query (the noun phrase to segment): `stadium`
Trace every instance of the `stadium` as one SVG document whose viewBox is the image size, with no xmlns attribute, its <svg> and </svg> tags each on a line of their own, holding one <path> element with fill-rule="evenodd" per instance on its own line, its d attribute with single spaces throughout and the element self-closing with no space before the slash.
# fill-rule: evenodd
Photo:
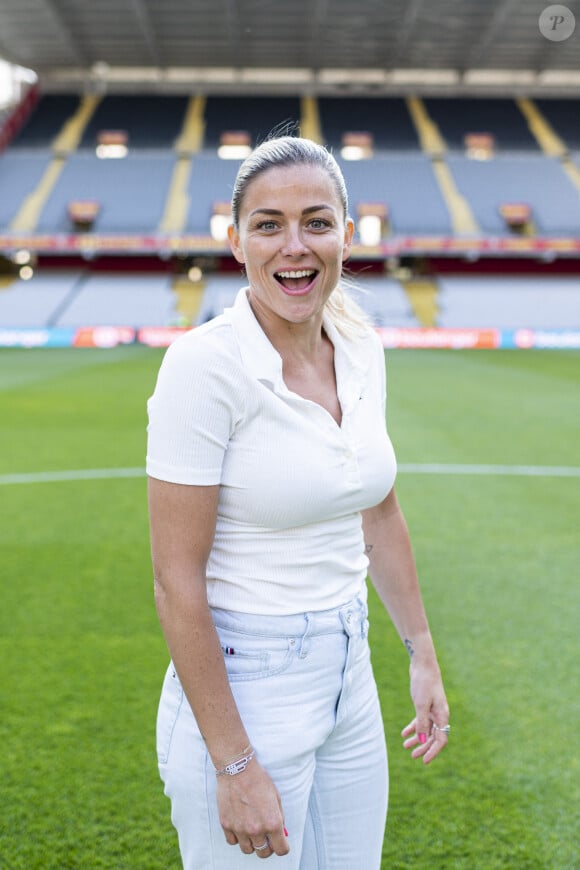
<svg viewBox="0 0 580 870">
<path fill-rule="evenodd" d="M 155 764 L 153 720 L 167 654 L 153 605 L 144 474 L 146 406 L 166 346 L 231 305 L 244 279 L 227 243 L 232 184 L 242 158 L 275 130 L 297 131 L 331 149 L 345 174 L 356 233 L 347 273 L 354 294 L 382 338 L 387 366 L 389 427 L 399 461 L 398 493 L 407 515 L 452 709 L 454 736 L 446 755 L 427 771 L 416 770 L 399 748 L 399 730 L 408 720 L 405 651 L 374 598 L 372 646 L 387 735 L 393 786 L 383 856 L 383 868 L 556 868 L 577 868 L 578 761 L 568 749 L 580 711 L 576 684 L 580 496 L 580 3 L 552 6 L 534 0 L 362 2 L 285 0 L 124 0 L 108 5 L 58 0 L 0 0 L 0 536 L 3 602 L 0 619 L 3 769 L 0 791 L 0 866 L 8 868 L 110 868 L 164 870 L 181 866 Z"/>
</svg>

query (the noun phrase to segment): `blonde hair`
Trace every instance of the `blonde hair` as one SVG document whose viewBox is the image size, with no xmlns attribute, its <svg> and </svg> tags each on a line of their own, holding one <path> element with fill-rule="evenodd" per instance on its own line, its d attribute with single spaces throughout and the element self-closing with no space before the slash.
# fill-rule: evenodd
<svg viewBox="0 0 580 870">
<path fill-rule="evenodd" d="M 326 171 L 334 183 L 342 204 L 344 221 L 348 219 L 348 195 L 342 171 L 334 157 L 325 147 L 311 140 L 296 136 L 286 135 L 268 139 L 255 148 L 240 166 L 234 183 L 231 206 L 234 226 L 239 229 L 239 217 L 242 203 L 248 187 L 258 175 L 272 168 L 293 165 L 317 166 Z M 328 317 L 339 332 L 348 338 L 360 337 L 369 331 L 371 321 L 347 291 L 344 280 L 331 293 L 325 307 Z"/>
</svg>

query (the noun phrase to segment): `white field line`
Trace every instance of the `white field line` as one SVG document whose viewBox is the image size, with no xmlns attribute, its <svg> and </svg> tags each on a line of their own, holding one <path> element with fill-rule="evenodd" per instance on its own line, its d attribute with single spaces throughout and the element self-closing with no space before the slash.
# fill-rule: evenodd
<svg viewBox="0 0 580 870">
<path fill-rule="evenodd" d="M 399 471 L 405 473 L 427 474 L 482 475 L 525 476 L 556 477 L 580 477 L 580 467 L 570 466 L 505 465 L 481 465 L 475 464 L 401 463 L 398 467 Z"/>
<path fill-rule="evenodd" d="M 400 463 L 397 470 L 401 473 L 421 474 L 456 475 L 521 476 L 573 478 L 580 478 L 580 467 L 574 466 L 499 465 L 458 464 L 419 463 Z M 87 469 L 8 474 L 0 475 L 0 485 L 34 484 L 72 481 L 129 478 L 140 478 L 145 476 L 145 468 L 110 468 L 108 469 Z"/>
<path fill-rule="evenodd" d="M 56 482 L 121 478 L 130 478 L 145 477 L 145 468 L 110 468 L 108 469 L 90 469 L 70 470 L 7 474 L 0 475 L 0 485 L 49 483 Z"/>
</svg>

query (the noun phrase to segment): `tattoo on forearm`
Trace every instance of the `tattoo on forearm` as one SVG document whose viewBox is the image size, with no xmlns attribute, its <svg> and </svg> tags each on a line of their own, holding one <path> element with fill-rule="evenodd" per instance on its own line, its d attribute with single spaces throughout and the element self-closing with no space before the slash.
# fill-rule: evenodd
<svg viewBox="0 0 580 870">
<path fill-rule="evenodd" d="M 373 548 L 373 545 L 371 544 L 366 544 L 365 547 L 365 554 L 368 555 L 369 555 Z"/>
<path fill-rule="evenodd" d="M 414 649 L 412 641 L 406 638 L 404 641 L 404 644 L 408 652 L 410 658 L 412 658 L 414 654 Z"/>
</svg>

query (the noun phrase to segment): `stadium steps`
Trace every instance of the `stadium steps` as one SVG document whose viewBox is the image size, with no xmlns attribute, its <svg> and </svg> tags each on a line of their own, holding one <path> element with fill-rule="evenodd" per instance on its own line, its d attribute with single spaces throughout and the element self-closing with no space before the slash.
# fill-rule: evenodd
<svg viewBox="0 0 580 870">
<path fill-rule="evenodd" d="M 188 192 L 191 170 L 191 155 L 182 155 L 176 161 L 162 219 L 159 225 L 159 232 L 164 233 L 178 233 L 184 230 L 187 220 L 190 202 Z"/>
<path fill-rule="evenodd" d="M 172 289 L 177 297 L 176 310 L 181 320 L 188 325 L 192 325 L 196 323 L 197 318 L 201 305 L 205 290 L 205 282 L 202 281 L 194 283 L 186 278 L 180 276 L 173 281 Z"/>
<path fill-rule="evenodd" d="M 90 276 L 90 272 L 81 272 L 72 284 L 64 297 L 60 301 L 50 314 L 44 325 L 50 328 L 56 327 L 60 319 L 79 295 Z"/>
<path fill-rule="evenodd" d="M 11 231 L 22 232 L 32 232 L 36 229 L 41 213 L 57 182 L 65 165 L 65 157 L 54 157 L 46 168 L 35 190 L 25 198 L 10 225 Z"/>
<path fill-rule="evenodd" d="M 175 143 L 175 149 L 181 156 L 190 155 L 200 150 L 203 144 L 205 129 L 204 117 L 206 101 L 205 97 L 198 95 L 190 99 L 185 116 L 182 130 L 178 138 Z"/>
<path fill-rule="evenodd" d="M 202 148 L 204 134 L 204 115 L 206 99 L 200 95 L 191 98 L 186 113 L 182 130 L 175 144 L 175 149 L 178 153 L 171 181 L 162 219 L 159 225 L 159 232 L 164 233 L 176 233 L 183 232 L 186 226 L 190 202 L 188 191 L 192 167 L 191 156 Z"/>
<path fill-rule="evenodd" d="M 317 101 L 315 97 L 309 96 L 305 96 L 301 98 L 301 135 L 318 143 L 324 143 Z"/>
<path fill-rule="evenodd" d="M 545 155 L 559 158 L 563 169 L 575 187 L 580 193 L 580 170 L 570 158 L 566 144 L 556 133 L 532 100 L 528 98 L 519 98 L 516 102 L 522 113 L 526 117 L 530 130 Z"/>
<path fill-rule="evenodd" d="M 86 95 L 82 100 L 76 113 L 66 122 L 61 131 L 52 143 L 52 149 L 55 154 L 66 156 L 76 150 L 89 123 L 102 98 L 97 95 Z"/>
<path fill-rule="evenodd" d="M 475 235 L 480 234 L 481 230 L 474 216 L 468 201 L 461 195 L 448 165 L 442 158 L 433 158 L 432 163 L 433 170 L 449 212 L 454 234 L 459 235 Z"/>
<path fill-rule="evenodd" d="M 61 131 L 52 143 L 52 149 L 54 156 L 42 176 L 35 190 L 25 198 L 20 208 L 11 222 L 10 229 L 17 232 L 33 232 L 36 228 L 41 214 L 63 171 L 67 156 L 75 150 L 89 121 L 93 114 L 101 98 L 95 95 L 84 96 L 76 113 L 66 122 Z"/>
<path fill-rule="evenodd" d="M 203 144 L 204 126 L 205 97 L 198 96 L 191 98 L 186 112 L 182 130 L 179 136 L 175 141 L 175 149 L 178 154 L 170 184 L 164 211 L 159 226 L 159 233 L 182 233 L 186 226 L 190 200 L 188 192 L 191 173 L 191 156 L 201 149 Z"/>
<path fill-rule="evenodd" d="M 551 126 L 541 113 L 533 101 L 528 98 L 518 98 L 516 102 L 520 110 L 526 119 L 531 132 L 545 155 L 552 156 L 561 157 L 565 155 L 567 149 L 564 143 L 556 134 Z"/>
<path fill-rule="evenodd" d="M 407 104 L 409 112 L 415 125 L 422 149 L 431 159 L 433 171 L 440 190 L 448 210 L 454 234 L 459 235 L 478 235 L 481 231 L 466 199 L 460 194 L 452 174 L 444 159 L 446 144 L 438 129 L 437 125 L 430 119 L 423 102 L 419 97 L 407 98 Z"/>
<path fill-rule="evenodd" d="M 414 313 L 421 326 L 426 327 L 433 327 L 437 325 L 437 319 L 439 314 L 438 299 L 439 290 L 437 285 L 434 281 L 427 279 L 413 279 L 409 280 L 401 280 L 400 282 L 412 307 Z"/>
<path fill-rule="evenodd" d="M 433 157 L 435 156 L 442 157 L 445 153 L 447 149 L 446 143 L 441 135 L 437 126 L 429 117 L 422 100 L 416 97 L 411 97 L 406 99 L 408 110 L 414 123 L 421 146 L 423 151 Z"/>
</svg>

